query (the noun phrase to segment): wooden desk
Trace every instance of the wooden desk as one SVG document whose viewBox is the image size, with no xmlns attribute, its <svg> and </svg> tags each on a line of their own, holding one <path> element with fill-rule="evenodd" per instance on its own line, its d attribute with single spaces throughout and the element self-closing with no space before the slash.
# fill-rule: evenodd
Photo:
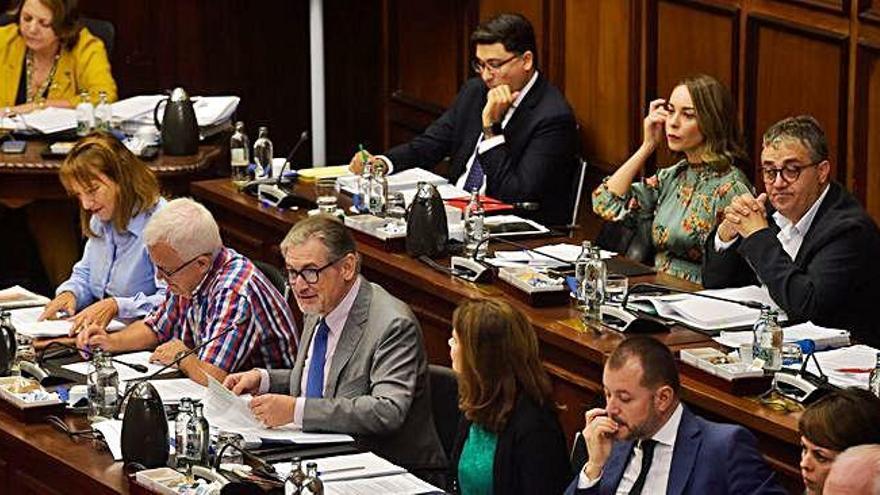
<svg viewBox="0 0 880 495">
<path fill-rule="evenodd" d="M 559 416 L 569 439 L 583 426 L 583 412 L 598 399 L 602 391 L 601 378 L 604 360 L 621 340 L 621 333 L 609 332 L 596 335 L 584 331 L 579 322 L 577 312 L 571 307 L 533 308 L 519 302 L 499 284 L 486 285 L 469 283 L 436 271 L 402 253 L 387 252 L 366 242 L 359 242 L 363 271 L 366 276 L 409 304 L 422 324 L 429 360 L 433 363 L 449 365 L 447 341 L 451 332 L 451 315 L 457 305 L 468 298 L 494 296 L 509 299 L 528 316 L 539 336 L 543 363 L 553 380 L 556 401 L 567 407 Z M 796 415 L 778 413 L 762 406 L 752 399 L 737 397 L 683 375 L 683 399 L 696 411 L 711 419 L 742 424 L 755 433 L 769 462 L 781 475 L 782 480 L 792 491 L 803 491 L 798 467 L 799 453 Z M 228 179 L 194 182 L 191 186 L 192 195 L 212 211 L 219 224 L 225 244 L 252 258 L 282 266 L 283 262 L 278 245 L 291 226 L 306 214 L 302 211 L 284 211 L 261 205 L 253 198 L 237 192 Z M 702 334 L 679 328 L 658 338 L 675 350 L 687 347 L 710 345 L 709 339 Z M 661 283 L 684 286 L 684 282 L 662 275 L 649 278 Z M 312 194 L 308 187 L 302 187 L 304 195 Z M 576 236 L 568 242 L 579 242 Z"/>
<path fill-rule="evenodd" d="M 61 159 L 45 159 L 40 155 L 47 145 L 40 141 L 28 141 L 26 152 L 22 154 L 8 154 L 0 153 L 0 199 L 40 200 L 47 199 L 69 199 L 56 175 L 61 165 Z M 174 157 L 160 155 L 156 160 L 146 162 L 161 181 L 164 192 L 175 196 L 187 193 L 189 182 L 195 177 L 207 178 L 214 162 L 220 157 L 223 147 L 216 144 L 200 146 L 197 155 Z"/>
</svg>

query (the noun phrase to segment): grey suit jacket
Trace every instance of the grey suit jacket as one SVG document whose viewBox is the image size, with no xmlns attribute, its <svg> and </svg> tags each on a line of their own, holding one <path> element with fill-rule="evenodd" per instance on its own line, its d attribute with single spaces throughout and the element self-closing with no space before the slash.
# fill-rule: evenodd
<svg viewBox="0 0 880 495">
<path fill-rule="evenodd" d="M 321 399 L 306 399 L 303 413 L 303 430 L 335 432 L 351 434 L 361 446 L 409 469 L 442 468 L 445 464 L 445 457 L 433 421 L 428 384 L 427 362 L 420 326 L 407 305 L 362 277 L 361 285 L 345 324 L 333 356 L 325 385 L 325 397 Z M 310 344 L 318 318 L 307 314 L 302 337 L 293 370 L 268 370 L 270 381 L 270 393 L 288 393 L 296 398 L 301 395 L 301 379 Z"/>
</svg>

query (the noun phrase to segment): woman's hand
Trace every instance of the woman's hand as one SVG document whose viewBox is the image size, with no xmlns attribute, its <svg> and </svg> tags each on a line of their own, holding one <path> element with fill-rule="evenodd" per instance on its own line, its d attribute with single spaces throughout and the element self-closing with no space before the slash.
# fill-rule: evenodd
<svg viewBox="0 0 880 495">
<path fill-rule="evenodd" d="M 73 292 L 65 291 L 56 296 L 56 297 L 45 306 L 44 310 L 37 320 L 41 321 L 47 319 L 51 320 L 70 317 L 76 313 L 76 298 Z M 59 316 L 59 312 L 64 313 L 63 316 Z"/>
<path fill-rule="evenodd" d="M 69 336 L 73 336 L 91 325 L 96 325 L 105 328 L 118 313 L 118 306 L 114 298 L 106 298 L 91 305 L 84 309 L 78 314 L 71 319 L 72 323 Z"/>
<path fill-rule="evenodd" d="M 643 146 L 647 147 L 653 152 L 661 143 L 664 138 L 666 120 L 669 116 L 666 106 L 666 100 L 662 99 L 655 99 L 649 105 L 649 110 L 648 114 L 644 120 L 644 129 L 643 127 L 644 137 Z"/>
</svg>

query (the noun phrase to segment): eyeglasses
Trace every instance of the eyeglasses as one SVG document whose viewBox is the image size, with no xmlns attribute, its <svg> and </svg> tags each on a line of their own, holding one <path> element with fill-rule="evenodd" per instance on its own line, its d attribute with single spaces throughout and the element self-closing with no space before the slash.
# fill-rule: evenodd
<svg viewBox="0 0 880 495">
<path fill-rule="evenodd" d="M 498 72 L 502 67 L 520 56 L 521 55 L 514 55 L 504 61 L 490 60 L 485 63 L 479 60 L 473 60 L 471 66 L 475 73 L 480 74 L 487 69 L 493 74 Z"/>
<path fill-rule="evenodd" d="M 783 180 L 787 183 L 792 183 L 798 180 L 802 170 L 818 165 L 818 162 L 805 165 L 787 165 L 780 168 L 766 167 L 762 167 L 762 174 L 763 178 L 766 183 L 771 183 L 775 182 L 777 177 L 781 175 Z"/>
<path fill-rule="evenodd" d="M 197 255 L 184 263 L 177 268 L 171 271 L 165 269 L 158 265 L 155 265 L 157 270 L 162 274 L 164 278 L 169 279 L 195 261 L 200 257 L 210 253 L 202 253 Z"/>
<path fill-rule="evenodd" d="M 320 273 L 344 258 L 348 253 L 318 268 L 306 268 L 302 270 L 298 270 L 291 268 L 286 268 L 288 281 L 290 285 L 295 285 L 297 277 L 301 277 L 306 283 L 311 285 L 318 282 Z"/>
</svg>

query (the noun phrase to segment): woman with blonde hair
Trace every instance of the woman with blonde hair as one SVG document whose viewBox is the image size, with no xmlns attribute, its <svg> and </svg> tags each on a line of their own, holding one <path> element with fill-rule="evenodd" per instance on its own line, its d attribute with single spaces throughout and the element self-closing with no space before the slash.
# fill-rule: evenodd
<svg viewBox="0 0 880 495">
<path fill-rule="evenodd" d="M 55 297 L 46 307 L 41 318 L 73 317 L 72 334 L 91 324 L 105 326 L 114 318 L 130 321 L 144 317 L 164 298 L 165 286 L 156 279 L 155 269 L 143 241 L 143 231 L 148 221 L 166 202 L 160 195 L 159 184 L 151 170 L 112 135 L 105 133 L 93 133 L 77 142 L 62 165 L 59 174 L 65 189 L 79 200 L 82 231 L 88 238 L 82 259 L 74 265 L 71 277 L 57 288 Z"/>
<path fill-rule="evenodd" d="M 751 191 L 751 186 L 740 168 L 750 163 L 736 122 L 735 111 L 730 93 L 720 82 L 708 75 L 698 75 L 681 81 L 674 88 L 668 100 L 656 99 L 650 103 L 649 114 L 644 120 L 644 137 L 642 145 L 614 174 L 604 180 L 593 193 L 593 210 L 606 221 L 651 221 L 651 239 L 656 252 L 655 265 L 658 270 L 697 283 L 701 282 L 701 266 L 705 241 L 717 222 L 718 216 L 734 197 Z M 667 147 L 679 157 L 679 162 L 642 181 L 632 182 L 642 172 L 647 161 L 665 139 Z"/>
<path fill-rule="evenodd" d="M 563 493 L 571 473 L 566 452 L 566 443 L 557 415 L 557 407 L 552 401 L 550 380 L 543 368 L 538 353 L 538 340 L 532 327 L 523 314 L 505 301 L 494 299 L 467 301 L 454 311 L 452 336 L 449 341 L 452 366 L 458 377 L 459 391 L 459 406 L 464 416 L 454 448 L 451 477 L 456 480 L 457 492 L 465 495 Z"/>
</svg>

